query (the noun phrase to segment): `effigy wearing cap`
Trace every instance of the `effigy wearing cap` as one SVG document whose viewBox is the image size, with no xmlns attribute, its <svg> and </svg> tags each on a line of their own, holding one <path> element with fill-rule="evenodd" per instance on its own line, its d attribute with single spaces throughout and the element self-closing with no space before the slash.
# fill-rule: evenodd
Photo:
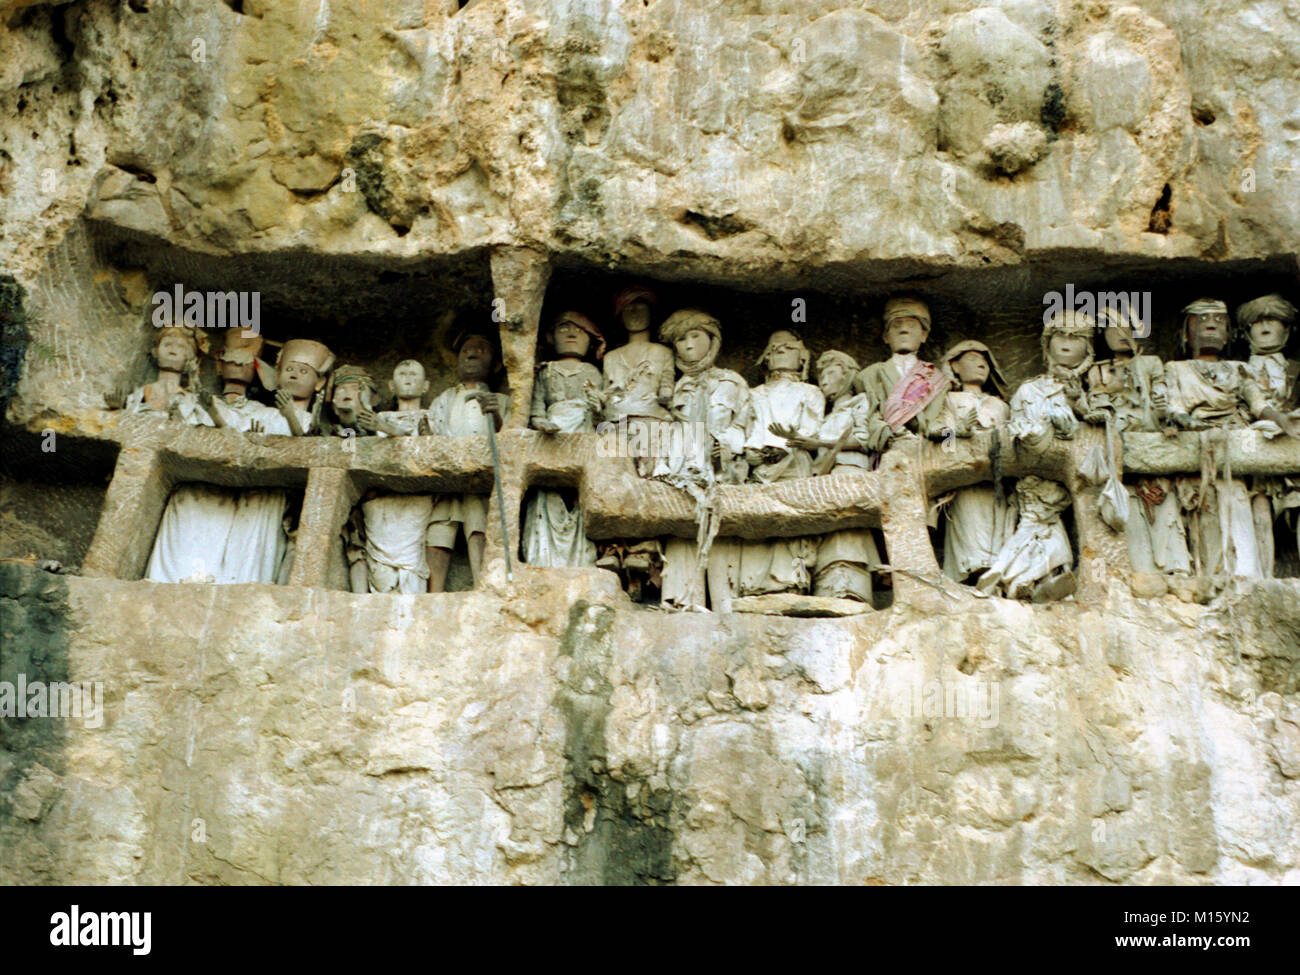
<svg viewBox="0 0 1300 975">
<path fill-rule="evenodd" d="M 918 318 L 928 332 L 931 326 L 931 317 L 928 307 L 925 302 L 914 298 L 893 298 L 886 302 L 883 319 L 886 328 L 895 320 L 911 317 Z"/>
<path fill-rule="evenodd" d="M 669 344 L 674 343 L 693 329 L 701 329 L 709 333 L 717 340 L 721 340 L 720 324 L 715 317 L 700 309 L 681 309 L 669 316 L 661 325 L 659 331 L 660 340 Z"/>
<path fill-rule="evenodd" d="M 314 340 L 302 339 L 291 339 L 281 349 L 276 362 L 277 370 L 291 362 L 298 362 L 309 366 L 319 375 L 327 373 L 334 364 L 334 356 L 327 346 Z"/>
<path fill-rule="evenodd" d="M 696 375 L 713 366 L 721 346 L 721 330 L 719 321 L 712 315 L 700 309 L 689 308 L 679 310 L 668 317 L 661 325 L 659 331 L 659 340 L 673 347 L 677 366 L 686 376 Z M 703 357 L 691 363 L 685 362 L 675 348 L 676 342 L 695 329 L 701 330 L 710 336 L 710 347 Z"/>
<path fill-rule="evenodd" d="M 561 324 L 567 323 L 575 325 L 590 336 L 593 342 L 592 354 L 596 360 L 602 359 L 605 351 L 605 340 L 600 330 L 590 318 L 578 312 L 570 310 L 561 313 L 554 321 L 552 329 L 558 328 Z"/>
<path fill-rule="evenodd" d="M 376 389 L 376 385 L 373 379 L 365 368 L 357 365 L 344 364 L 335 367 L 330 376 L 326 392 L 326 398 L 332 401 L 334 392 L 338 387 L 349 384 L 357 384 L 373 393 Z"/>
<path fill-rule="evenodd" d="M 831 364 L 838 364 L 852 376 L 856 376 L 861 368 L 856 359 L 846 352 L 832 349 L 824 352 L 817 359 L 815 369 L 818 376 Z"/>
<path fill-rule="evenodd" d="M 1050 362 L 1049 349 L 1051 336 L 1058 334 L 1079 336 L 1087 339 L 1087 349 L 1083 362 L 1069 371 L 1080 376 L 1088 370 L 1096 359 L 1092 344 L 1095 333 L 1095 322 L 1089 315 L 1074 309 L 1065 309 L 1054 313 L 1050 319 L 1044 324 L 1040 339 L 1041 354 L 1045 362 Z"/>
<path fill-rule="evenodd" d="M 499 363 L 501 358 L 496 337 L 487 329 L 472 327 L 459 330 L 451 340 L 450 347 L 452 351 L 458 354 L 468 340 L 475 337 L 483 339 L 490 346 L 495 361 Z"/>
<path fill-rule="evenodd" d="M 1149 336 L 1151 327 L 1139 317 L 1139 327 L 1135 327 L 1133 319 L 1133 308 L 1126 303 L 1122 305 L 1104 304 L 1097 313 L 1097 328 L 1122 328 L 1128 330 L 1127 346 L 1135 355 L 1141 351 L 1140 340 Z"/>
<path fill-rule="evenodd" d="M 655 294 L 649 287 L 637 284 L 626 287 L 619 292 L 614 299 L 613 308 L 616 319 L 627 306 L 637 301 L 642 301 L 652 305 L 657 303 L 657 298 Z"/>
<path fill-rule="evenodd" d="M 331 378 L 332 387 L 353 383 L 359 383 L 373 390 L 376 388 L 376 384 L 366 369 L 360 366 L 348 364 L 343 364 L 334 369 Z"/>
<path fill-rule="evenodd" d="M 1091 338 L 1095 332 L 1096 325 L 1093 319 L 1085 313 L 1074 309 L 1064 309 L 1053 314 L 1051 318 L 1044 324 L 1042 333 L 1044 338 L 1052 334 L 1066 334 L 1085 335 Z"/>
<path fill-rule="evenodd" d="M 1254 299 L 1239 306 L 1236 313 L 1238 324 L 1245 328 L 1265 319 L 1275 319 L 1290 327 L 1297 317 L 1297 308 L 1279 294 L 1274 293 Z"/>
<path fill-rule="evenodd" d="M 1185 316 L 1196 314 L 1211 314 L 1216 313 L 1228 315 L 1228 308 L 1224 301 L 1216 299 L 1200 298 L 1190 303 L 1181 310 L 1181 314 Z"/>
</svg>

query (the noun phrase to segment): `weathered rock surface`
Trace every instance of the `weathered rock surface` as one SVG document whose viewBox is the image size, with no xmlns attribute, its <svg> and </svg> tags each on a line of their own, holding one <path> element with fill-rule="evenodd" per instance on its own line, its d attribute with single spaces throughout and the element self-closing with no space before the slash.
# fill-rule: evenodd
<svg viewBox="0 0 1300 975">
<path fill-rule="evenodd" d="M 534 574 L 511 590 L 385 599 L 269 587 L 178 587 L 60 577 L 4 567 L 2 680 L 20 671 L 104 683 L 104 725 L 33 720 L 0 724 L 0 882 L 295 883 L 451 882 L 906 883 L 1185 883 L 1300 882 L 1300 717 L 1295 707 L 1300 622 L 1286 582 L 1232 593 L 1215 609 L 1116 594 L 1101 606 L 1038 608 L 998 599 L 956 601 L 943 616 L 903 606 L 839 621 L 661 613 L 632 607 L 602 570 Z M 1261 626 L 1286 628 L 1259 643 Z"/>
<path fill-rule="evenodd" d="M 526 403 L 547 279 L 586 299 L 617 275 L 643 274 L 705 296 L 723 309 L 729 367 L 746 368 L 791 296 L 809 298 L 812 344 L 875 356 L 879 322 L 860 310 L 888 287 L 922 286 L 936 308 L 934 343 L 979 334 L 1016 382 L 1036 371 L 1042 294 L 1065 284 L 1154 288 L 1157 345 L 1168 356 L 1175 309 L 1208 288 L 1233 299 L 1295 286 L 1300 235 L 1300 22 L 1281 5 L 1163 0 L 863 0 L 388 0 L 379 4 L 311 0 L 0 0 L 0 402 L 14 440 L 0 480 L 0 554 L 41 553 L 107 577 L 70 579 L 0 563 L 0 677 L 103 681 L 105 722 L 0 719 L 0 882 L 1300 883 L 1300 628 L 1294 579 L 1229 589 L 1135 579 L 1136 597 L 1105 569 L 1109 548 L 1081 538 L 1081 598 L 1042 608 L 916 583 L 890 609 L 837 620 L 657 613 L 630 605 L 608 573 L 520 570 L 508 588 L 498 561 L 481 592 L 412 597 L 350 596 L 324 550 L 353 492 L 379 474 L 412 489 L 457 478 L 483 489 L 484 445 L 412 445 L 407 453 L 312 444 L 223 446 L 214 430 L 147 445 L 102 413 L 104 392 L 145 378 L 148 296 L 160 284 L 260 291 L 270 333 L 301 327 L 334 341 L 402 337 L 373 367 L 418 354 L 441 385 L 451 366 L 439 343 L 461 315 L 496 316 L 513 393 Z M 289 484 L 323 500 L 292 587 L 171 587 L 133 581 L 153 530 L 139 497 L 160 509 L 172 477 Z M 612 538 L 636 515 L 659 530 L 685 531 L 694 509 L 682 496 L 625 477 L 627 464 L 589 464 L 595 445 L 556 446 L 519 431 L 503 433 L 509 508 L 536 475 L 593 492 L 593 525 Z M 723 490 L 727 510 L 758 518 L 876 519 L 895 483 L 864 477 L 856 495 L 818 484 Z M 1293 471 L 1295 447 L 1242 433 L 1228 438 L 1235 470 Z M 935 492 L 987 476 L 987 449 L 963 443 L 932 472 Z M 1198 469 L 1192 438 L 1152 439 L 1134 451 L 1154 474 Z M 888 555 L 897 566 L 933 562 L 921 516 Z M 1043 462 L 1069 472 L 1080 443 Z"/>
</svg>

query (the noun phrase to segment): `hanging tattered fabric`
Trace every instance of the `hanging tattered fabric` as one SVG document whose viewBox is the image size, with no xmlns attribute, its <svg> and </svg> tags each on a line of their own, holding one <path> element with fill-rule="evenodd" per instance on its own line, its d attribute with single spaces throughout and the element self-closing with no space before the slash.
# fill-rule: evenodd
<svg viewBox="0 0 1300 975">
<path fill-rule="evenodd" d="M 1099 496 L 1099 514 L 1103 521 L 1116 532 L 1122 532 L 1126 530 L 1129 517 L 1129 498 L 1119 473 L 1122 469 L 1122 456 L 1116 457 L 1116 434 L 1112 418 L 1108 415 L 1105 428 L 1106 435 L 1107 465 L 1106 484 Z"/>
<path fill-rule="evenodd" d="M 1117 533 L 1126 530 L 1129 514 L 1128 497 L 1119 473 L 1122 469 L 1121 459 L 1116 456 L 1116 436 L 1112 420 L 1108 414 L 1105 427 L 1106 443 L 1105 448 L 1095 445 L 1088 449 L 1078 468 L 1079 476 L 1092 485 L 1104 485 L 1098 498 L 1100 518 Z"/>
</svg>

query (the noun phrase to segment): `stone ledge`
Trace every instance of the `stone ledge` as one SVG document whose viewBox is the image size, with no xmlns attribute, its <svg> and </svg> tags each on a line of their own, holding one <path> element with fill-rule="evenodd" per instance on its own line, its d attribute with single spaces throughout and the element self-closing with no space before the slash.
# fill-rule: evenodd
<svg viewBox="0 0 1300 975">
<path fill-rule="evenodd" d="M 155 454 L 157 470 L 145 477 L 131 465 L 120 466 L 119 475 L 133 470 L 136 482 L 111 488 L 98 535 L 152 536 L 168 486 L 191 479 L 232 486 L 304 486 L 334 470 L 345 476 L 316 480 L 313 497 L 331 509 L 318 541 L 332 540 L 346 508 L 371 486 L 401 492 L 492 492 L 493 476 L 487 438 L 416 437 L 385 439 L 250 437 L 227 430 L 173 425 L 161 418 L 94 412 L 44 416 L 40 422 L 69 436 L 120 443 L 124 454 Z M 1073 440 L 1053 440 L 1039 450 L 1013 444 L 1006 431 L 939 444 L 918 440 L 906 442 L 888 454 L 882 470 L 791 480 L 768 485 L 719 485 L 716 494 L 720 536 L 755 539 L 804 536 L 857 527 L 882 528 L 895 564 L 924 575 L 934 562 L 924 524 L 928 498 L 992 478 L 990 447 L 1000 437 L 1000 469 L 1004 476 L 1042 475 L 1064 483 L 1074 495 L 1079 559 L 1100 559 L 1119 572 L 1126 566 L 1121 538 L 1099 522 L 1094 512 L 1096 489 L 1077 474 L 1087 453 L 1106 444 L 1103 430 L 1083 426 Z M 587 535 L 596 540 L 673 535 L 692 539 L 697 533 L 696 503 L 686 492 L 637 476 L 631 458 L 617 456 L 615 434 L 543 434 L 527 429 L 507 429 L 498 434 L 509 539 L 516 539 L 523 496 L 533 486 L 577 488 L 585 514 Z M 1200 474 L 1201 434 L 1134 433 L 1123 438 L 1126 474 Z M 1281 438 L 1270 440 L 1254 429 L 1216 430 L 1235 475 L 1300 474 L 1300 444 Z M 95 544 L 88 565 L 96 573 L 138 578 L 141 552 Z M 489 557 L 498 557 L 507 541 L 494 518 L 489 525 Z M 312 585 L 339 584 L 337 567 L 311 573 Z M 123 518 L 134 527 L 124 534 L 119 526 Z M 300 573 L 294 582 L 308 584 Z"/>
<path fill-rule="evenodd" d="M 269 471 L 329 466 L 385 476 L 471 478 L 492 468 L 486 437 L 452 438 L 447 437 L 359 438 L 349 443 L 340 438 L 265 436 L 255 440 L 233 431 L 175 425 L 160 417 L 103 411 L 45 412 L 30 418 L 25 425 L 30 433 L 52 430 L 65 435 L 165 450 L 171 456 Z M 573 484 L 589 470 L 604 469 L 609 477 L 631 472 L 630 459 L 616 456 L 614 435 L 580 434 L 544 434 L 528 429 L 506 428 L 497 434 L 503 460 L 521 463 L 530 479 L 546 473 Z M 993 433 L 941 444 L 922 440 L 896 449 L 900 453 L 919 448 L 920 474 L 934 494 L 986 480 L 992 475 L 988 455 Z M 1013 444 L 1005 429 L 997 432 L 1001 440 L 1001 466 L 1005 477 L 1034 473 L 1070 480 L 1087 450 L 1105 444 L 1104 430 L 1084 426 L 1072 440 L 1054 440 L 1040 450 Z M 1201 434 L 1183 431 L 1170 436 L 1160 433 L 1129 433 L 1121 436 L 1126 474 L 1199 474 Z M 1236 428 L 1210 432 L 1225 443 L 1234 474 L 1253 475 L 1300 474 L 1300 444 L 1282 436 L 1270 439 L 1254 429 Z M 445 490 L 465 489 L 450 483 Z M 763 490 L 761 485 L 738 486 Z"/>
</svg>

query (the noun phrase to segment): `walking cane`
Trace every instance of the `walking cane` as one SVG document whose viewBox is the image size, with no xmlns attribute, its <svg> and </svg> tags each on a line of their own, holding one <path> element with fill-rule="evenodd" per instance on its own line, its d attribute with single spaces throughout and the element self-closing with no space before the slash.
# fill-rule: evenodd
<svg viewBox="0 0 1300 975">
<path fill-rule="evenodd" d="M 513 581 L 510 553 L 510 543 L 507 525 L 502 484 L 502 472 L 495 435 L 495 422 L 494 415 L 490 414 L 484 417 L 487 423 L 489 445 L 492 459 L 505 556 L 507 582 Z"/>
</svg>

